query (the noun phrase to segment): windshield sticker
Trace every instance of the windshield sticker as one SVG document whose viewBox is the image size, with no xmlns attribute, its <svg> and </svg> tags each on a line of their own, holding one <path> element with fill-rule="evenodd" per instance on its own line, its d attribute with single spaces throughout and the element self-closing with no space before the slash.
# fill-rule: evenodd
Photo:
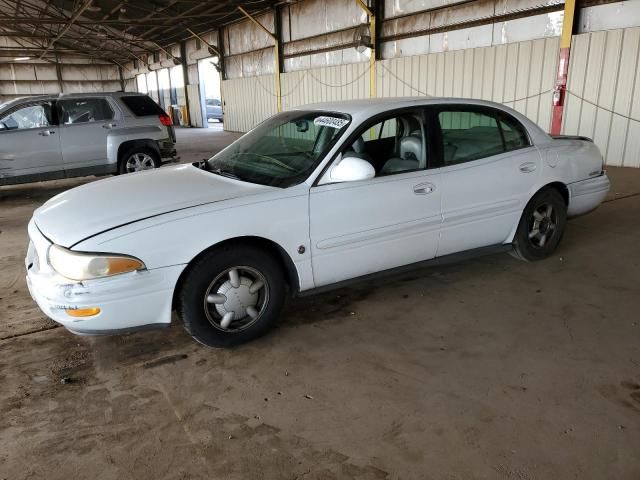
<svg viewBox="0 0 640 480">
<path fill-rule="evenodd" d="M 325 116 L 320 116 L 314 119 L 314 125 L 322 127 L 328 127 L 338 129 L 344 128 L 343 127 L 348 124 L 348 120 L 341 118 Z"/>
</svg>

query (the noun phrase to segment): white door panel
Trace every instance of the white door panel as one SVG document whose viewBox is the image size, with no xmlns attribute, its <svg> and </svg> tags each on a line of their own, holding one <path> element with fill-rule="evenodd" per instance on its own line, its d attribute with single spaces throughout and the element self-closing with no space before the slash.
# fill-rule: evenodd
<svg viewBox="0 0 640 480">
<path fill-rule="evenodd" d="M 310 194 L 310 232 L 315 286 L 321 286 L 372 273 L 433 258 L 438 244 L 438 231 L 441 223 L 440 202 L 441 191 L 438 185 L 438 174 L 421 171 L 375 178 L 367 181 L 332 184 L 313 187 Z"/>
<path fill-rule="evenodd" d="M 56 125 L 36 128 L 0 131 L 0 177 L 7 177 L 36 174 L 55 171 L 64 170 L 60 149 L 59 129 Z"/>
<path fill-rule="evenodd" d="M 439 169 L 442 186 L 442 205 L 443 223 L 437 256 L 480 247 L 504 243 L 518 222 L 531 190 L 536 181 L 539 170 L 540 156 L 534 146 L 485 158 Z"/>
<path fill-rule="evenodd" d="M 62 151 L 64 161 L 66 169 L 70 169 L 100 165 L 107 163 L 107 137 L 109 130 L 105 128 L 107 124 L 111 124 L 112 120 L 105 122 L 95 122 L 83 124 L 69 125 L 60 126 Z"/>
<path fill-rule="evenodd" d="M 105 98 L 88 97 L 58 100 L 60 123 L 60 134 L 63 159 L 67 170 L 88 167 L 105 165 L 108 160 L 108 148 L 107 144 L 110 131 L 118 126 L 119 118 L 110 102 Z"/>
</svg>

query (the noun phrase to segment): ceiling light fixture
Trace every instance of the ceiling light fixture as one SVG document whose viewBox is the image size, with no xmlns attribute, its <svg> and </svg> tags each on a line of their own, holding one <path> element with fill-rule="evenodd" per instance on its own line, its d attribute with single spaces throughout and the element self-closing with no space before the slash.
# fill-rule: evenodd
<svg viewBox="0 0 640 480">
<path fill-rule="evenodd" d="M 28 60 L 32 57 L 24 56 L 26 57 L 18 57 L 14 58 L 14 61 L 21 61 Z"/>
</svg>

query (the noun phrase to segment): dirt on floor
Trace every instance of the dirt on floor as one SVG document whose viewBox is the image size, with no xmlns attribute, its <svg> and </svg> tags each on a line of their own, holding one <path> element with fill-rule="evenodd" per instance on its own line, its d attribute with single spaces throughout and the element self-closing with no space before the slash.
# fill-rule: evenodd
<svg viewBox="0 0 640 480">
<path fill-rule="evenodd" d="M 177 321 L 168 329 L 111 337 L 77 337 L 45 319 L 25 289 L 23 260 L 27 243 L 26 224 L 34 209 L 57 192 L 95 179 L 68 180 L 0 189 L 0 479 L 326 479 L 640 479 L 640 226 L 640 170 L 610 169 L 614 184 L 609 201 L 595 212 L 571 221 L 557 253 L 545 261 L 526 264 L 504 254 L 424 269 L 315 296 L 291 300 L 279 325 L 269 336 L 234 350 L 211 350 L 193 342 Z M 183 160 L 189 159 L 189 131 L 180 133 Z"/>
</svg>

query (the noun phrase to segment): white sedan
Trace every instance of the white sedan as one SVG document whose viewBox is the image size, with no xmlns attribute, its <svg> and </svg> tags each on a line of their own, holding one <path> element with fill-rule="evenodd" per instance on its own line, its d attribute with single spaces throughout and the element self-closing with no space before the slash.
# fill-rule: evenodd
<svg viewBox="0 0 640 480">
<path fill-rule="evenodd" d="M 31 241 L 26 260 L 28 287 L 44 314 L 78 334 L 106 334 L 170 324 L 172 310 L 176 310 L 191 336 L 209 346 L 232 346 L 265 334 L 277 319 L 286 296 L 471 250 L 511 250 L 526 261 L 545 258 L 557 248 L 568 218 L 595 209 L 610 190 L 601 155 L 591 140 L 575 137 L 552 138 L 522 114 L 497 103 L 458 99 L 398 98 L 320 104 L 294 109 L 268 119 L 208 161 L 101 180 L 64 192 L 38 208 L 28 226 Z"/>
</svg>

